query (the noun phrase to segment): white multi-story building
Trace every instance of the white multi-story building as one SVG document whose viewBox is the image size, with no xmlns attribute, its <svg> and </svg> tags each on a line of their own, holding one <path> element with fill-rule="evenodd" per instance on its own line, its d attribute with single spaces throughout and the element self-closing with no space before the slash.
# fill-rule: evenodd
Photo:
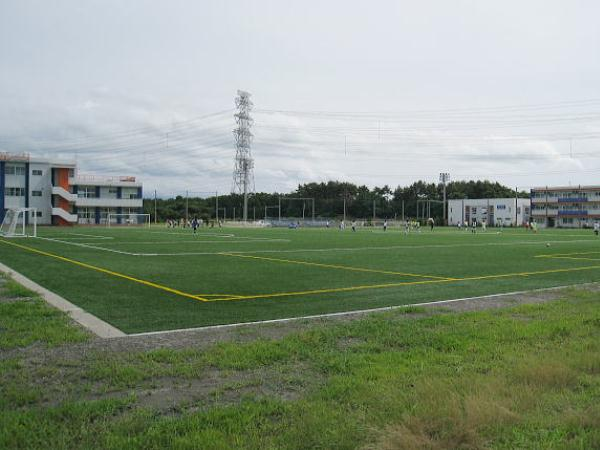
<svg viewBox="0 0 600 450">
<path fill-rule="evenodd" d="M 106 224 L 108 214 L 138 214 L 143 212 L 142 184 L 133 177 L 127 176 L 117 177 L 111 176 L 79 175 L 75 161 L 71 162 L 32 158 L 27 154 L 17 155 L 0 152 L 0 223 L 4 217 L 7 208 L 36 208 L 37 222 L 42 225 L 97 224 Z M 116 215 L 113 220 L 117 223 L 122 219 Z"/>
<path fill-rule="evenodd" d="M 484 220 L 488 226 L 521 226 L 530 221 L 530 199 L 522 198 L 496 198 L 494 199 L 454 199 L 448 200 L 448 219 L 449 225 L 454 225 L 467 223 L 471 224 L 475 219 L 480 225 Z"/>
<path fill-rule="evenodd" d="M 567 187 L 551 187 L 535 188 L 531 189 L 532 212 L 532 218 L 542 226 L 551 227 L 577 228 L 592 227 L 595 222 L 600 220 L 600 186 L 569 186 Z"/>
</svg>

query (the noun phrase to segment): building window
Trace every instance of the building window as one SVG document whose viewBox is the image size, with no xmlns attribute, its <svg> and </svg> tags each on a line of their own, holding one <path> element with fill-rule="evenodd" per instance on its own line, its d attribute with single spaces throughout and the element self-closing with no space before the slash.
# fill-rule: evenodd
<svg viewBox="0 0 600 450">
<path fill-rule="evenodd" d="M 25 167 L 21 166 L 16 166 L 15 169 L 15 175 L 25 175 L 26 173 Z"/>
<path fill-rule="evenodd" d="M 75 174 L 75 170 L 71 168 L 72 169 L 68 169 L 68 177 L 70 178 L 74 178 Z"/>
<path fill-rule="evenodd" d="M 40 170 L 35 169 L 37 170 L 32 170 L 32 175 L 35 176 L 42 176 L 44 171 Z"/>
<path fill-rule="evenodd" d="M 77 192 L 78 197 L 83 198 L 96 198 L 96 191 L 95 187 L 91 186 L 86 187 L 86 186 L 81 187 L 81 185 L 78 189 L 78 194 Z"/>
<path fill-rule="evenodd" d="M 14 175 L 15 173 L 15 166 L 11 166 L 7 165 L 5 167 L 5 174 L 8 175 Z"/>
<path fill-rule="evenodd" d="M 119 190 L 115 187 L 109 187 L 108 190 L 108 194 L 111 195 L 117 195 L 118 191 Z"/>
<path fill-rule="evenodd" d="M 42 217 L 42 212 L 40 211 L 36 211 L 36 217 Z"/>
<path fill-rule="evenodd" d="M 15 187 L 17 188 L 11 187 L 7 187 L 5 191 L 6 192 L 6 196 L 19 197 L 24 197 L 25 195 L 25 188 Z"/>
<path fill-rule="evenodd" d="M 41 197 L 42 195 L 42 191 L 32 191 L 31 193 L 32 197 Z"/>
</svg>

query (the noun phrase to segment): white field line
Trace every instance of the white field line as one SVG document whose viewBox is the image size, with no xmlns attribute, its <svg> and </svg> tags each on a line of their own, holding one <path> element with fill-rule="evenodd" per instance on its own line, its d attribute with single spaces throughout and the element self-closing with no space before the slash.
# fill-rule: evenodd
<svg viewBox="0 0 600 450">
<path fill-rule="evenodd" d="M 151 234 L 164 234 L 169 235 L 188 236 L 193 233 L 190 231 L 175 232 L 163 231 L 147 231 L 143 230 L 144 233 Z M 226 234 L 204 233 L 198 233 L 195 235 L 200 236 L 216 237 L 229 238 L 236 237 L 235 234 L 230 234 L 232 233 Z"/>
<path fill-rule="evenodd" d="M 80 247 L 87 248 L 104 251 L 114 253 L 133 256 L 141 256 L 139 254 L 101 247 L 84 243 L 78 242 L 65 241 L 58 239 L 39 237 L 36 238 L 38 239 L 65 244 Z"/>
<path fill-rule="evenodd" d="M 408 235 L 414 235 L 431 236 L 440 235 L 463 236 L 472 234 L 470 227 L 467 232 L 463 230 L 461 231 L 435 231 L 431 232 L 429 229 L 420 231 L 412 230 Z M 577 234 L 549 233 L 539 232 L 537 233 L 527 233 L 527 237 L 538 237 L 542 239 L 548 236 L 559 237 L 585 237 L 584 233 Z M 493 229 L 488 228 L 485 232 L 478 228 L 476 234 L 481 235 L 490 235 L 523 236 L 524 233 L 512 231 L 496 231 Z M 404 230 L 396 229 L 388 230 L 384 232 L 382 229 L 359 229 L 356 231 L 369 232 L 377 234 L 384 234 L 388 233 L 399 234 L 406 234 Z"/>
<path fill-rule="evenodd" d="M 40 237 L 50 239 L 55 239 L 63 241 L 88 241 L 109 240 L 113 240 L 116 238 L 112 237 L 104 237 L 100 236 L 96 237 L 64 237 L 59 235 L 55 236 L 51 236 L 46 235 L 42 236 L 37 236 Z"/>
<path fill-rule="evenodd" d="M 66 313 L 75 321 L 101 338 L 110 338 L 127 336 L 124 332 L 84 310 L 22 275 L 4 264 L 0 263 L 0 272 L 6 273 L 10 276 L 17 282 L 29 289 L 37 293 L 48 303 L 58 309 Z"/>
<path fill-rule="evenodd" d="M 476 247 L 525 245 L 539 245 L 543 243 L 539 241 L 514 241 L 512 242 L 463 243 L 461 244 L 441 244 L 407 245 L 390 246 L 344 247 L 300 249 L 274 249 L 239 251 L 233 250 L 227 251 L 230 253 L 249 254 L 262 253 L 286 253 L 341 252 L 353 252 L 369 250 L 381 250 L 385 251 L 396 250 L 406 250 L 440 248 L 453 248 Z M 215 251 L 211 252 L 182 252 L 158 253 L 130 252 L 78 242 L 63 241 L 59 239 L 37 237 L 40 239 L 86 248 L 131 256 L 145 256 L 149 257 L 166 256 L 199 256 L 220 255 L 222 252 Z M 558 241 L 546 241 L 546 243 L 557 244 L 585 243 L 597 241 L 598 240 L 592 237 L 592 239 Z M 184 241 L 174 241 L 168 243 L 173 244 L 181 243 Z M 119 241 L 110 243 L 118 246 Z M 244 242 L 237 241 L 236 244 Z M 193 241 L 199 243 L 201 241 Z"/>
<path fill-rule="evenodd" d="M 282 323 L 303 320 L 312 320 L 316 319 L 358 315 L 389 311 L 406 308 L 424 306 L 432 306 L 472 300 L 482 300 L 507 296 L 520 295 L 531 293 L 558 290 L 575 287 L 580 287 L 592 285 L 596 285 L 599 283 L 581 283 L 529 290 L 517 291 L 480 296 L 416 303 L 350 311 L 312 315 L 278 319 L 273 319 L 261 321 L 244 322 L 228 324 L 159 331 L 128 334 L 127 337 L 145 336 L 197 331 L 208 331 L 248 326 Z"/>
<path fill-rule="evenodd" d="M 451 248 L 474 247 L 526 245 L 539 245 L 543 243 L 536 241 L 516 241 L 518 242 L 484 243 L 458 244 L 442 244 L 420 245 L 409 245 L 387 246 L 350 247 L 346 248 L 342 247 L 302 249 L 257 250 L 241 251 L 230 250 L 229 253 L 249 254 L 260 253 L 301 253 L 324 252 L 351 252 L 369 250 L 384 250 L 382 251 L 409 249 L 438 248 Z M 218 255 L 223 252 L 175 252 L 173 253 L 139 253 L 140 256 L 182 256 L 205 255 Z M 549 241 L 549 243 L 556 244 L 564 244 L 588 242 L 591 240 L 570 240 L 568 241 Z"/>
<path fill-rule="evenodd" d="M 129 245 L 133 244 L 150 245 L 169 245 L 185 243 L 210 244 L 240 244 L 260 242 L 292 242 L 288 239 L 276 239 L 264 240 L 266 239 L 254 240 L 250 239 L 241 241 L 215 241 L 195 239 L 193 240 L 187 240 L 165 241 L 117 241 L 109 243 L 106 243 L 106 245 L 118 245 L 125 244 Z"/>
</svg>

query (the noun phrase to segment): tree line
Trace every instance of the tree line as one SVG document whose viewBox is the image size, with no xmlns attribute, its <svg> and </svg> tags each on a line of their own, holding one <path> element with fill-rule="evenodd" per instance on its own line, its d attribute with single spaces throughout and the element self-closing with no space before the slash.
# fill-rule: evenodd
<svg viewBox="0 0 600 450">
<path fill-rule="evenodd" d="M 308 183 L 300 185 L 291 193 L 255 193 L 249 199 L 248 220 L 271 218 L 277 218 L 281 207 L 281 217 L 288 217 L 311 219 L 313 215 L 313 198 L 314 200 L 314 216 L 318 219 L 332 219 L 343 218 L 345 209 L 347 218 L 369 219 L 374 216 L 379 219 L 417 218 L 425 214 L 434 218 L 440 224 L 442 216 L 443 185 L 418 181 L 406 187 L 399 186 L 394 189 L 388 186 L 370 188 L 364 185 L 335 181 L 317 183 Z M 237 193 L 203 198 L 177 196 L 173 198 L 156 200 L 156 209 L 158 221 L 162 222 L 168 219 L 186 218 L 186 211 L 189 218 L 197 217 L 206 220 L 214 220 L 218 209 L 218 218 L 229 220 L 240 220 L 242 215 L 243 197 Z M 454 181 L 446 184 L 447 199 L 529 197 L 529 192 L 515 190 L 496 182 L 484 181 Z M 144 203 L 144 212 L 151 214 L 154 221 L 155 203 L 154 198 L 145 198 Z"/>
</svg>

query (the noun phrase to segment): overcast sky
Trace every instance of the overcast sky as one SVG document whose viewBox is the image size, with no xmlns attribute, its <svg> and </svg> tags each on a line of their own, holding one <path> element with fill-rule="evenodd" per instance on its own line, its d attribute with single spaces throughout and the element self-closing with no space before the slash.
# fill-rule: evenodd
<svg viewBox="0 0 600 450">
<path fill-rule="evenodd" d="M 76 159 L 83 173 L 135 174 L 143 180 L 147 195 L 156 188 L 162 197 L 185 191 L 231 191 L 234 153 L 234 99 L 237 89 L 250 91 L 255 105 L 254 152 L 256 191 L 289 191 L 300 183 L 336 179 L 372 185 L 406 185 L 418 179 L 437 181 L 439 172 L 450 172 L 453 179 L 489 179 L 526 189 L 533 185 L 600 183 L 600 26 L 600 1 L 482 1 L 165 1 L 88 0 L 56 1 L 0 0 L 0 150 Z"/>
</svg>

